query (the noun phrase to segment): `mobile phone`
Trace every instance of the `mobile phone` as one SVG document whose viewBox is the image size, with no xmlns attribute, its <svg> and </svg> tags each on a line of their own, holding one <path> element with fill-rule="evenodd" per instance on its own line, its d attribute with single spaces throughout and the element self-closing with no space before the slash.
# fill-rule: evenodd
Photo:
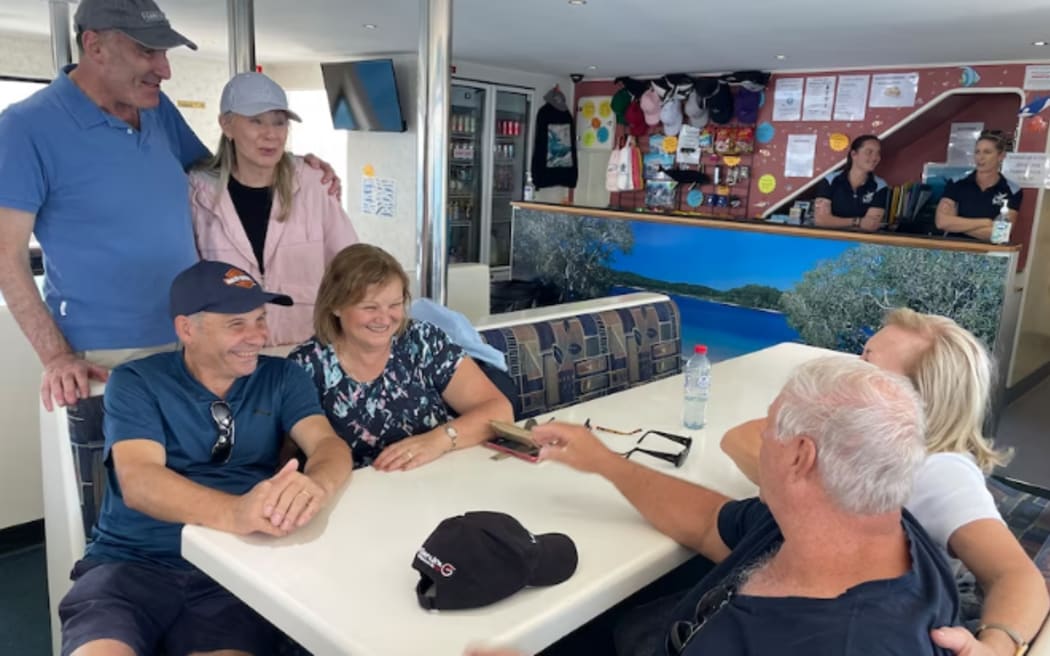
<svg viewBox="0 0 1050 656">
<path fill-rule="evenodd" d="M 535 463 L 539 454 L 539 446 L 532 441 L 530 431 L 514 424 L 492 420 L 489 424 L 498 435 L 486 442 L 486 446 Z"/>
<path fill-rule="evenodd" d="M 484 446 L 530 462 L 537 462 L 539 457 L 539 448 L 534 445 L 531 446 L 522 442 L 500 436 L 497 436 L 485 442 Z"/>
</svg>

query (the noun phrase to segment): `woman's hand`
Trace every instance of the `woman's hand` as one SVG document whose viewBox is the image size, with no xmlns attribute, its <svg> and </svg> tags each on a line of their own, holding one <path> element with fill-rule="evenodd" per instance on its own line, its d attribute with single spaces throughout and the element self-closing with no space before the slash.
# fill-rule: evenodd
<svg viewBox="0 0 1050 656">
<path fill-rule="evenodd" d="M 389 446 L 383 450 L 373 463 L 373 467 L 381 471 L 406 471 L 423 465 L 435 460 L 451 449 L 451 441 L 445 433 L 443 427 L 439 427 L 426 433 L 401 440 Z"/>
</svg>

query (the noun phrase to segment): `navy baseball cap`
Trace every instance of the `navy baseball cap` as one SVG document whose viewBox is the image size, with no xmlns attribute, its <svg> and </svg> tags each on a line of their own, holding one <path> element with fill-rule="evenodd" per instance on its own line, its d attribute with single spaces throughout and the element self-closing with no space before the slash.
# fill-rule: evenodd
<svg viewBox="0 0 1050 656">
<path fill-rule="evenodd" d="M 191 315 L 200 312 L 209 312 L 221 314 L 237 314 L 249 312 L 267 303 L 290 306 L 294 303 L 289 296 L 264 291 L 252 276 L 234 265 L 217 261 L 202 260 L 178 274 L 171 285 L 169 310 L 172 318 L 182 315 Z"/>
<path fill-rule="evenodd" d="M 151 49 L 166 50 L 183 45 L 197 51 L 197 45 L 173 29 L 165 15 L 153 0 L 81 0 L 73 20 L 78 33 L 88 30 L 99 31 L 113 29 L 122 32 L 135 41 Z"/>
<path fill-rule="evenodd" d="M 575 544 L 567 535 L 556 533 L 533 535 L 511 516 L 499 512 L 477 511 L 443 520 L 416 553 L 411 566 L 421 574 L 416 589 L 417 598 L 422 608 L 430 610 L 454 610 L 478 608 L 497 602 L 528 586 L 547 586 L 559 584 L 571 577 L 577 568 L 578 556 Z"/>
</svg>

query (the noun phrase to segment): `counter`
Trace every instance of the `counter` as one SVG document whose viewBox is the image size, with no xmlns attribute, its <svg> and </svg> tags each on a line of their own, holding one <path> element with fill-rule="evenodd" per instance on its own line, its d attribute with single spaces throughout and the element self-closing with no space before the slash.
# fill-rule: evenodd
<svg viewBox="0 0 1050 656">
<path fill-rule="evenodd" d="M 514 206 L 512 274 L 515 279 L 534 280 L 546 286 L 546 295 L 557 303 L 641 290 L 670 294 L 681 310 L 683 350 L 688 353 L 696 342 L 706 344 L 715 361 L 791 341 L 858 354 L 869 336 L 878 328 L 886 311 L 899 306 L 949 316 L 985 340 L 1001 363 L 1010 362 L 1020 300 L 1015 283 L 1019 246 L 990 244 L 969 240 L 888 233 L 869 233 L 741 220 L 517 202 Z M 999 389 L 1005 387 L 1005 365 L 999 368 Z"/>
</svg>

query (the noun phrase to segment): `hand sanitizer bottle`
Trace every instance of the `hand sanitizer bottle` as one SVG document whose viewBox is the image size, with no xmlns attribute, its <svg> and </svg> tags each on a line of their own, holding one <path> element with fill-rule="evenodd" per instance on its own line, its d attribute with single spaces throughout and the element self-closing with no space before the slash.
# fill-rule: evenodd
<svg viewBox="0 0 1050 656">
<path fill-rule="evenodd" d="M 526 178 L 523 191 L 523 201 L 534 201 L 535 189 L 531 174 L 532 173 L 526 173 Z"/>
<path fill-rule="evenodd" d="M 1009 219 L 1009 209 L 1007 203 L 1003 202 L 1001 206 L 999 214 L 993 222 L 992 232 L 990 241 L 994 244 L 1005 244 L 1009 242 L 1012 225 Z"/>
</svg>

